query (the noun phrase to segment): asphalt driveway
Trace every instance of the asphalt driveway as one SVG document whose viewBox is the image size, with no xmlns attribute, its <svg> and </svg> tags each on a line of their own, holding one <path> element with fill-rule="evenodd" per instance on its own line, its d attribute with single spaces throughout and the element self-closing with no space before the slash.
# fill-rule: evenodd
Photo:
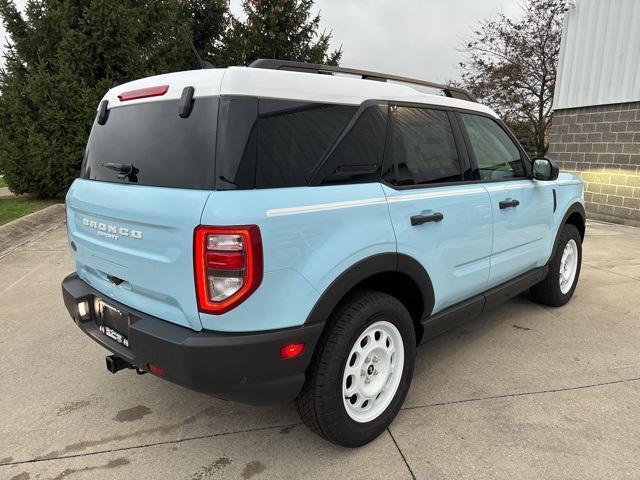
<svg viewBox="0 0 640 480">
<path fill-rule="evenodd" d="M 413 384 L 406 403 L 390 430 L 368 446 L 353 450 L 335 447 L 314 436 L 300 423 L 293 406 L 253 407 L 209 398 L 153 377 L 126 371 L 112 376 L 104 367 L 105 352 L 76 328 L 63 306 L 59 283 L 72 269 L 64 225 L 0 258 L 0 479 L 70 478 L 74 479 L 117 478 L 153 479 L 266 478 L 452 478 L 547 478 L 639 478 L 640 467 L 640 230 L 628 227 L 589 224 L 581 279 L 572 302 L 556 310 L 531 303 L 524 295 L 420 348 Z"/>
</svg>

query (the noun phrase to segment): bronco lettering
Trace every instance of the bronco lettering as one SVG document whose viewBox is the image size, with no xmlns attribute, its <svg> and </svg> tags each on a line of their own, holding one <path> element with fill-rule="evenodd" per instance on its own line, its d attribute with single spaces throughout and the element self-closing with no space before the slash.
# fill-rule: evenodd
<svg viewBox="0 0 640 480">
<path fill-rule="evenodd" d="M 120 227 L 120 226 L 96 222 L 96 221 L 83 218 L 81 223 L 85 226 L 97 230 L 99 235 L 114 240 L 118 240 L 118 236 L 122 236 L 137 239 L 142 239 L 143 235 L 141 231 L 129 229 L 125 227 Z M 117 233 L 118 235 L 113 235 Z"/>
</svg>

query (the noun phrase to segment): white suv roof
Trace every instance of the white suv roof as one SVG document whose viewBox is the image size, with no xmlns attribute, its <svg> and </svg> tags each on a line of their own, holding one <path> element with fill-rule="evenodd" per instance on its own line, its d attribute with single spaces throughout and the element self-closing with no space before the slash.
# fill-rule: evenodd
<svg viewBox="0 0 640 480">
<path fill-rule="evenodd" d="M 265 68 L 237 67 L 219 68 L 178 72 L 149 77 L 126 83 L 109 90 L 103 99 L 109 101 L 109 109 L 122 105 L 117 95 L 135 90 L 166 85 L 169 89 L 163 96 L 142 98 L 137 100 L 126 100 L 126 105 L 164 100 L 179 99 L 184 88 L 189 86 L 194 87 L 194 98 L 211 96 L 234 95 L 297 100 L 316 102 L 358 105 L 367 100 L 380 100 L 419 103 L 459 108 L 481 112 L 497 117 L 496 113 L 489 108 L 476 102 L 420 91 L 419 86 L 406 83 L 393 83 L 342 75 L 338 72 L 332 75 Z"/>
</svg>

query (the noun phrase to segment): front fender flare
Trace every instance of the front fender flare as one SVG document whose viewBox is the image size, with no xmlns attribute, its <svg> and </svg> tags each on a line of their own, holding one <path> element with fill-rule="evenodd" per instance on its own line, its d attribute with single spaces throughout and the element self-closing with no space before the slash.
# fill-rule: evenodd
<svg viewBox="0 0 640 480">
<path fill-rule="evenodd" d="M 570 216 L 574 214 L 574 213 L 578 213 L 582 219 L 583 225 L 586 225 L 586 214 L 584 206 L 579 202 L 575 202 L 569 206 L 562 219 L 556 232 L 552 252 L 550 257 L 548 261 L 550 262 L 554 257 L 556 253 L 559 243 L 560 235 Z"/>
</svg>

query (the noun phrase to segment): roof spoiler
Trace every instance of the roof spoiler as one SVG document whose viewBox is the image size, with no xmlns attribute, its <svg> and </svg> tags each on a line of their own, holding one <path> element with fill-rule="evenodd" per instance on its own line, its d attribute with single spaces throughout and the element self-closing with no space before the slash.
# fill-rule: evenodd
<svg viewBox="0 0 640 480">
<path fill-rule="evenodd" d="M 441 90 L 445 96 L 473 102 L 477 102 L 474 96 L 465 90 L 457 87 L 406 77 L 391 75 L 375 72 L 356 69 L 325 65 L 283 60 L 269 59 L 258 59 L 250 64 L 248 68 L 256 68 L 291 71 L 322 74 L 328 74 L 341 73 L 359 76 L 363 79 L 385 82 L 389 80 L 404 83 L 423 86 Z"/>
</svg>

